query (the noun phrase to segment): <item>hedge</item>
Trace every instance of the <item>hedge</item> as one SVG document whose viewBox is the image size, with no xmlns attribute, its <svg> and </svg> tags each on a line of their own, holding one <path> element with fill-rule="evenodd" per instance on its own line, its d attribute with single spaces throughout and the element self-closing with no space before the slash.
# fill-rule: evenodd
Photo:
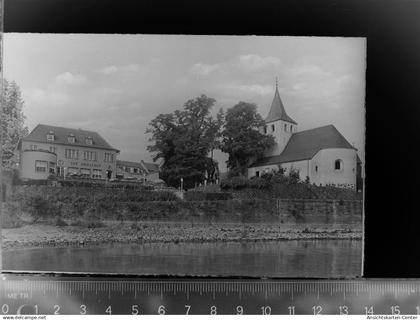
<svg viewBox="0 0 420 320">
<path fill-rule="evenodd" d="M 225 200 L 229 200 L 233 198 L 231 193 L 227 193 L 217 192 L 219 193 L 213 192 L 207 192 L 189 191 L 184 194 L 184 200 L 189 201 L 208 201 Z"/>
</svg>

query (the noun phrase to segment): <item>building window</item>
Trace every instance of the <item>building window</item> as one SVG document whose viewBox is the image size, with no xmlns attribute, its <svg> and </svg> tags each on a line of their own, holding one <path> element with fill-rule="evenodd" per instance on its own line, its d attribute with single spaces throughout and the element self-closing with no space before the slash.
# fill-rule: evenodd
<svg viewBox="0 0 420 320">
<path fill-rule="evenodd" d="M 54 141 L 54 134 L 52 133 L 48 133 L 47 136 L 47 141 Z"/>
<path fill-rule="evenodd" d="M 335 159 L 334 165 L 334 169 L 337 171 L 339 171 L 343 169 L 342 160 L 338 159 L 336 161 Z"/>
<path fill-rule="evenodd" d="M 101 179 L 102 177 L 102 171 L 98 169 L 93 169 L 93 173 L 92 177 L 95 179 Z"/>
<path fill-rule="evenodd" d="M 33 150 L 37 150 L 37 145 L 30 145 L 30 149 Z"/>
<path fill-rule="evenodd" d="M 84 151 L 83 153 L 84 157 L 84 160 L 91 161 L 97 161 L 97 152 L 91 151 Z"/>
<path fill-rule="evenodd" d="M 105 153 L 104 156 L 104 162 L 108 162 L 112 163 L 113 161 L 113 154 L 111 153 Z"/>
<path fill-rule="evenodd" d="M 292 125 L 290 125 L 290 132 L 292 132 Z"/>
<path fill-rule="evenodd" d="M 318 166 L 316 164 L 315 168 L 315 172 L 318 172 Z"/>
<path fill-rule="evenodd" d="M 55 174 L 55 170 L 56 164 L 53 162 L 49 162 L 49 171 L 51 174 Z"/>
<path fill-rule="evenodd" d="M 74 167 L 69 167 L 68 170 L 68 174 L 71 175 L 77 175 L 78 173 L 78 168 Z"/>
<path fill-rule="evenodd" d="M 138 168 L 134 168 L 134 173 L 139 173 L 139 169 Z"/>
<path fill-rule="evenodd" d="M 72 134 L 71 133 L 68 137 L 68 142 L 71 143 L 75 143 L 75 136 Z"/>
<path fill-rule="evenodd" d="M 78 160 L 78 157 L 79 153 L 77 149 L 65 149 L 65 157 L 68 159 L 73 159 Z"/>
<path fill-rule="evenodd" d="M 263 131 L 264 129 L 264 134 L 267 134 L 267 126 L 264 126 Z"/>
<path fill-rule="evenodd" d="M 276 131 L 275 130 L 275 126 L 273 123 L 271 126 L 272 132 Z"/>
<path fill-rule="evenodd" d="M 90 178 L 90 169 L 82 168 L 80 170 L 80 175 L 84 178 Z"/>
<path fill-rule="evenodd" d="M 85 140 L 86 144 L 91 145 L 93 144 L 93 141 L 92 137 L 89 136 L 88 138 L 87 136 Z"/>
<path fill-rule="evenodd" d="M 53 153 L 56 153 L 56 147 L 49 147 L 49 151 Z"/>
<path fill-rule="evenodd" d="M 44 173 L 48 172 L 47 171 L 47 167 L 48 165 L 47 161 L 43 161 L 37 160 L 35 162 L 35 172 Z"/>
<path fill-rule="evenodd" d="M 284 131 L 287 132 L 287 124 L 284 124 Z"/>
<path fill-rule="evenodd" d="M 258 171 L 256 171 L 256 177 L 259 177 L 260 176 L 260 172 Z"/>
</svg>

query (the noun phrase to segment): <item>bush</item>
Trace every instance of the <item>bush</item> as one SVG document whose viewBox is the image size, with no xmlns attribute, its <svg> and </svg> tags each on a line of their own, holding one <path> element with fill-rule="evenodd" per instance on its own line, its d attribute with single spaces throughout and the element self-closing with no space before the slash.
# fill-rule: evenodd
<svg viewBox="0 0 420 320">
<path fill-rule="evenodd" d="M 29 198 L 27 204 L 30 210 L 30 212 L 34 218 L 34 222 L 42 218 L 46 218 L 50 215 L 50 211 L 49 202 L 39 195 Z"/>
<path fill-rule="evenodd" d="M 184 194 L 184 200 L 189 201 L 208 201 L 227 200 L 232 199 L 232 195 L 230 193 L 226 193 L 218 192 L 220 193 L 212 192 L 201 192 L 189 191 Z"/>
<path fill-rule="evenodd" d="M 248 185 L 249 185 L 250 188 L 261 189 L 267 189 L 270 187 L 270 183 L 269 180 L 264 177 L 257 177 L 255 178 L 250 180 Z"/>
<path fill-rule="evenodd" d="M 340 188 L 332 185 L 324 186 L 318 186 L 311 184 L 308 178 L 301 182 L 299 173 L 295 170 L 291 170 L 287 176 L 283 172 L 265 173 L 260 177 L 252 177 L 250 180 L 243 177 L 235 177 L 221 181 L 221 189 L 225 192 L 231 190 L 236 190 L 235 198 L 240 199 L 253 198 L 266 199 L 270 198 L 309 199 L 329 199 L 358 200 L 362 199 L 362 195 L 349 188 Z"/>
<path fill-rule="evenodd" d="M 4 228 L 16 228 L 20 227 L 24 225 L 24 223 L 21 219 L 18 214 L 18 208 L 17 204 L 13 202 L 9 203 L 6 202 L 2 210 L 0 218 L 1 218 L 1 226 Z"/>
<path fill-rule="evenodd" d="M 67 226 L 69 225 L 60 217 L 57 217 L 55 221 L 55 225 L 60 227 Z"/>
<path fill-rule="evenodd" d="M 221 189 L 230 189 L 239 190 L 248 187 L 249 181 L 246 177 L 242 176 L 233 176 L 233 177 L 225 179 L 221 181 Z"/>
<path fill-rule="evenodd" d="M 91 206 L 91 207 L 87 209 L 83 217 L 83 225 L 89 228 L 93 228 L 104 227 L 105 225 L 101 220 L 101 218 L 96 207 L 95 206 Z"/>
<path fill-rule="evenodd" d="M 24 185 L 35 186 L 44 186 L 48 185 L 48 181 L 46 180 L 28 180 L 23 182 Z"/>
<path fill-rule="evenodd" d="M 70 226 L 83 226 L 83 222 L 80 220 L 77 220 L 70 222 Z"/>
</svg>

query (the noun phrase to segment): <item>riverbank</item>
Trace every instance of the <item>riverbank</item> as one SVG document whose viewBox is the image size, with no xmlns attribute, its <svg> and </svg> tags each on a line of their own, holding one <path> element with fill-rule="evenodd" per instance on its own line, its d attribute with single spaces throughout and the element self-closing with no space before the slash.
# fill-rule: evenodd
<svg viewBox="0 0 420 320">
<path fill-rule="evenodd" d="M 330 226 L 326 225 L 302 224 L 296 225 L 292 224 L 216 223 L 208 224 L 165 222 L 126 222 L 106 221 L 104 227 L 96 228 L 90 228 L 79 226 L 58 226 L 43 224 L 31 224 L 16 228 L 2 229 L 3 250 L 7 251 L 21 248 L 44 247 L 93 246 L 108 243 L 149 243 L 160 242 L 164 243 L 195 242 L 204 242 L 255 241 L 329 239 L 362 239 L 362 225 L 347 225 L 343 224 Z"/>
</svg>

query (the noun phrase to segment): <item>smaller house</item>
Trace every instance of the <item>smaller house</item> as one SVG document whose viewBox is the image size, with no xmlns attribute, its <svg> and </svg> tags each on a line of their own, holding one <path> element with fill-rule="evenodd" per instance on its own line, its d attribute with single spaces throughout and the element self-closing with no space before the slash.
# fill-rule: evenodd
<svg viewBox="0 0 420 320">
<path fill-rule="evenodd" d="M 117 160 L 117 171 L 116 176 L 118 179 L 135 180 L 146 182 L 146 181 L 155 182 L 159 181 L 159 164 L 144 162 L 143 160 L 140 162 L 136 162 L 121 160 Z"/>
</svg>

